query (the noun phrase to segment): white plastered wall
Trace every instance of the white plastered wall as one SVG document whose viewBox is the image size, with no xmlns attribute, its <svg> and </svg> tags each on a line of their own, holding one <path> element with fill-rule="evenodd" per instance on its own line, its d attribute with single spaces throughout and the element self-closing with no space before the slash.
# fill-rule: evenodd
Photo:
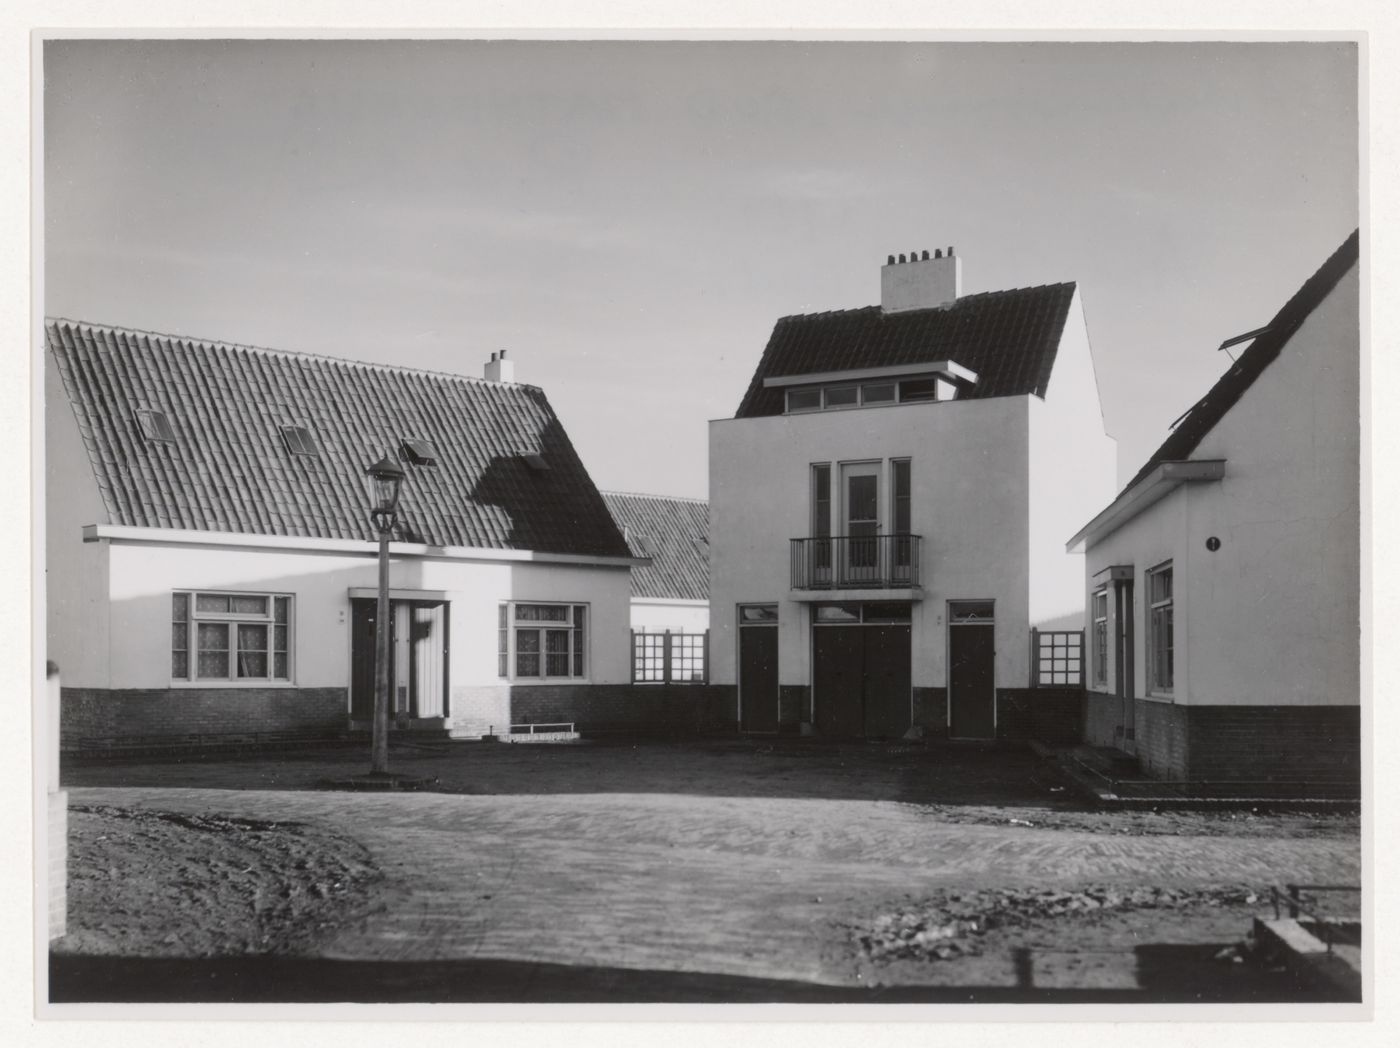
<svg viewBox="0 0 1400 1048">
<path fill-rule="evenodd" d="M 810 684 L 809 606 L 790 600 L 790 539 L 810 536 L 810 465 L 832 462 L 834 488 L 840 462 L 911 459 L 911 527 L 922 539 L 923 599 L 913 605 L 912 684 L 916 687 L 946 685 L 946 602 L 951 599 L 996 600 L 996 686 L 1025 687 L 1028 682 L 1028 602 L 1027 397 L 1010 397 L 716 421 L 710 423 L 711 680 L 725 684 L 735 683 L 735 607 L 741 603 L 780 604 L 779 677 L 783 685 Z M 888 480 L 881 485 L 881 503 L 888 501 Z"/>
<path fill-rule="evenodd" d="M 1081 591 L 1084 569 L 1083 554 L 1066 553 L 1064 539 L 1111 501 L 1115 495 L 1116 442 L 1106 434 L 1080 292 L 1075 291 L 1045 398 L 1029 397 L 1029 612 L 1030 626 L 1043 629 L 1083 629 L 1084 619 Z"/>
<path fill-rule="evenodd" d="M 673 632 L 703 633 L 709 626 L 709 604 L 690 601 L 674 601 L 633 599 L 631 603 L 631 628 L 638 631 L 661 632 L 669 630 Z"/>
<path fill-rule="evenodd" d="M 110 546 L 110 615 L 113 638 L 106 686 L 116 688 L 169 688 L 171 592 L 177 589 L 220 589 L 294 594 L 294 687 L 348 686 L 350 677 L 350 588 L 377 588 L 377 566 L 372 545 L 363 556 L 193 545 L 101 542 L 90 545 Z M 394 590 L 444 592 L 451 605 L 450 668 L 452 685 L 497 684 L 497 607 L 505 600 L 583 603 L 589 605 L 589 673 L 585 683 L 622 683 L 630 680 L 628 639 L 630 582 L 627 568 L 397 557 L 391 561 L 391 586 Z"/>
</svg>

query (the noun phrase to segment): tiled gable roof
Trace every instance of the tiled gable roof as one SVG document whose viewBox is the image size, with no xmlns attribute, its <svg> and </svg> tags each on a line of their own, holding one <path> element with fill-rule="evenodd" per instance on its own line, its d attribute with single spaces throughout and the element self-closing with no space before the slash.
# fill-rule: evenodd
<svg viewBox="0 0 1400 1048">
<path fill-rule="evenodd" d="M 681 600 L 708 600 L 708 504 L 701 500 L 639 494 L 604 492 L 603 497 L 619 528 L 623 529 L 633 556 L 652 558 L 652 565 L 632 567 L 632 597 Z"/>
<path fill-rule="evenodd" d="M 407 465 L 396 538 L 438 545 L 627 557 L 626 544 L 541 390 L 535 387 L 50 319 L 46 326 L 50 366 L 58 367 L 111 523 L 131 526 L 372 541 L 365 467 L 408 438 L 425 439 L 438 453 L 435 467 Z M 137 413 L 146 408 L 165 413 L 175 440 L 158 443 L 143 436 Z M 313 433 L 316 455 L 290 454 L 281 427 L 303 425 Z M 551 468 L 537 471 L 524 459 L 539 454 Z"/>
<path fill-rule="evenodd" d="M 964 296 L 950 306 L 885 314 L 880 306 L 779 318 L 736 418 L 783 414 L 784 390 L 762 386 L 765 378 L 951 360 L 977 373 L 980 381 L 962 396 L 978 398 L 1034 394 L 1044 397 L 1075 288 L 1073 282 Z"/>
<path fill-rule="evenodd" d="M 1359 230 L 1353 233 L 1301 287 L 1279 311 L 1264 330 L 1178 423 L 1167 438 L 1122 490 L 1130 488 L 1163 462 L 1187 459 L 1201 441 L 1281 352 L 1287 342 L 1359 258 Z"/>
</svg>

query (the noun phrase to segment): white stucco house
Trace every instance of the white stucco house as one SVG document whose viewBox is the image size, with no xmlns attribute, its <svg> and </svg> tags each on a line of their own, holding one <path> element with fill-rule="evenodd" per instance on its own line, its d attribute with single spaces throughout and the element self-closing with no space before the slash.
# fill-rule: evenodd
<svg viewBox="0 0 1400 1048">
<path fill-rule="evenodd" d="M 899 737 L 909 733 L 976 739 L 1078 734 L 1080 655 L 1082 560 L 1064 550 L 1063 535 L 1112 494 L 1116 449 L 1104 428 L 1080 293 L 1073 282 L 964 295 L 960 259 L 952 251 L 889 259 L 882 271 L 880 305 L 779 319 L 735 416 L 710 423 L 711 680 L 730 687 L 742 731 L 802 731 L 835 736 Z M 1032 628 L 1051 646 L 1032 658 Z M 1031 688 L 1035 678 L 1062 688 Z"/>
<path fill-rule="evenodd" d="M 1357 782 L 1360 768 L 1360 618 L 1359 233 L 1354 233 L 1263 327 L 1221 347 L 1250 343 L 1211 389 L 1194 405 L 1126 487 L 1071 538 L 1068 548 L 1085 550 L 1083 595 L 1090 635 L 1085 734 L 1088 742 L 1124 749 L 1155 777 L 1196 780 Z"/>
<path fill-rule="evenodd" d="M 691 722 L 704 696 L 634 688 L 629 647 L 634 557 L 540 388 L 513 381 L 513 361 L 493 357 L 480 378 L 361 363 L 54 319 L 46 324 L 46 540 L 48 646 L 62 673 L 63 739 L 343 730 L 368 724 L 372 702 L 377 547 L 364 468 L 389 451 L 407 470 L 391 556 L 393 713 L 399 725 L 469 736 L 498 732 L 511 723 L 571 721 L 586 729 Z"/>
</svg>

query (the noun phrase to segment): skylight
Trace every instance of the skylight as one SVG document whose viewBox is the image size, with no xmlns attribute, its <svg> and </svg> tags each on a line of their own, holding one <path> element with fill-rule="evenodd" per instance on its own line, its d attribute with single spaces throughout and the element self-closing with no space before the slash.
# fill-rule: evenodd
<svg viewBox="0 0 1400 1048">
<path fill-rule="evenodd" d="M 305 426 L 282 426 L 282 434 L 288 450 L 292 455 L 313 456 L 318 455 L 318 449 L 310 430 Z"/>
<path fill-rule="evenodd" d="M 419 438 L 405 438 L 401 444 L 403 456 L 407 461 L 416 466 L 435 466 L 439 457 L 434 447 L 426 440 Z"/>
<path fill-rule="evenodd" d="M 522 457 L 530 469 L 536 472 L 546 472 L 551 470 L 551 467 L 547 460 L 540 454 L 528 454 Z"/>
<path fill-rule="evenodd" d="M 172 427 L 164 412 L 152 409 L 143 409 L 136 412 L 139 426 L 144 437 L 149 441 L 161 443 L 173 443 L 176 438 Z"/>
</svg>

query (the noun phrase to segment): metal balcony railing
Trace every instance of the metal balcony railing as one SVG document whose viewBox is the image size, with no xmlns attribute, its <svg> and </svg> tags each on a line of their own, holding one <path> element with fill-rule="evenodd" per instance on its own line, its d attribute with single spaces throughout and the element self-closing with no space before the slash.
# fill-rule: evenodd
<svg viewBox="0 0 1400 1048">
<path fill-rule="evenodd" d="M 793 589 L 812 590 L 900 589 L 920 586 L 921 536 L 909 534 L 795 538 L 790 540 L 791 585 Z"/>
</svg>

